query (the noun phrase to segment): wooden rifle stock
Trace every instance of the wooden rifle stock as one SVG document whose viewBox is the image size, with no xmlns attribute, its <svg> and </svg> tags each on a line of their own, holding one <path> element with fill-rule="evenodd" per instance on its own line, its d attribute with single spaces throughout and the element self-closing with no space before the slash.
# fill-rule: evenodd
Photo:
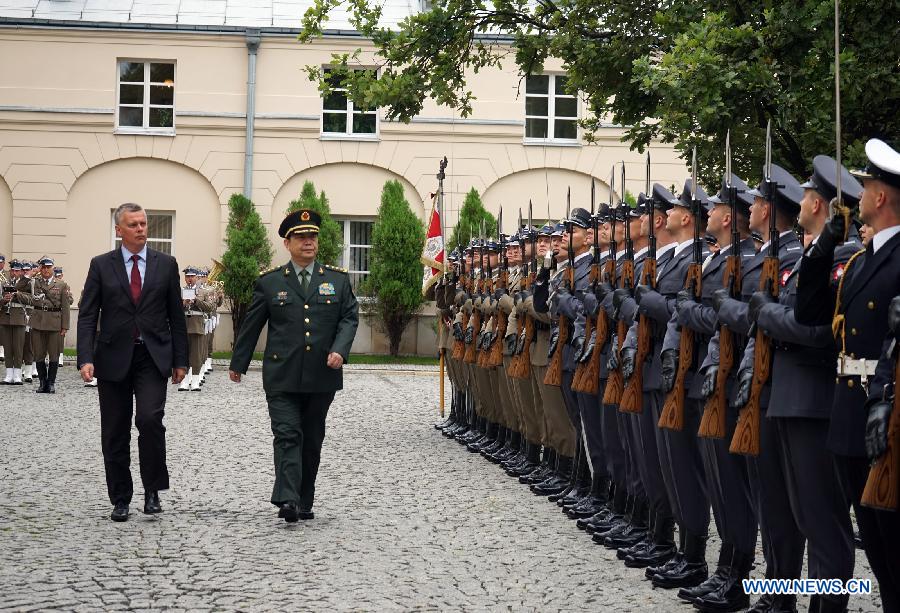
<svg viewBox="0 0 900 613">
<path fill-rule="evenodd" d="M 568 341 L 569 337 L 569 322 L 567 317 L 560 315 L 559 320 L 557 343 L 552 357 L 549 363 L 547 371 L 544 378 L 544 384 L 559 387 L 561 386 L 563 348 Z"/>
<path fill-rule="evenodd" d="M 502 365 L 503 361 L 503 340 L 506 334 L 506 330 L 508 323 L 508 317 L 506 313 L 500 310 L 497 315 L 497 323 L 495 339 L 489 348 L 489 356 L 486 360 L 488 367 L 494 367 Z"/>
<path fill-rule="evenodd" d="M 624 383 L 621 368 L 617 367 L 609 372 L 603 399 L 604 404 L 617 406 L 621 400 L 624 390 Z M 622 288 L 630 288 L 634 286 L 634 269 L 633 260 L 625 259 L 622 263 L 621 277 L 620 279 Z M 624 320 L 619 318 L 616 325 L 617 346 L 609 348 L 611 352 L 615 352 L 618 357 L 624 342 L 627 329 Z"/>
<path fill-rule="evenodd" d="M 680 333 L 679 358 L 678 367 L 673 387 L 667 395 L 658 424 L 659 428 L 665 428 L 675 431 L 681 431 L 683 427 L 686 389 L 685 384 L 686 375 L 692 365 L 694 352 L 694 331 L 687 327 L 682 327 Z M 694 262 L 689 266 L 684 287 L 692 289 L 697 297 L 700 292 L 702 273 L 701 264 Z"/>
<path fill-rule="evenodd" d="M 727 395 L 727 382 L 734 365 L 736 351 L 734 334 L 724 323 L 719 326 L 719 360 L 714 391 L 705 404 L 698 431 L 698 436 L 702 437 L 720 439 L 724 438 L 726 433 Z M 734 293 L 740 293 L 740 277 L 739 270 L 741 253 L 732 253 L 727 259 L 723 279 L 725 288 L 731 288 Z"/>
<path fill-rule="evenodd" d="M 745 407 L 741 409 L 730 446 L 729 452 L 757 456 L 760 450 L 760 397 L 763 389 L 770 376 L 773 356 L 771 340 L 757 327 L 755 338 L 753 376 L 749 400 Z M 765 257 L 760 280 L 760 289 L 777 298 L 779 286 L 779 261 L 777 257 Z"/>
<path fill-rule="evenodd" d="M 464 341 L 459 339 L 455 339 L 452 352 L 452 358 L 458 360 L 463 360 L 465 352 L 465 348 Z M 467 326 L 469 316 L 464 313 L 463 314 L 462 320 L 461 324 L 463 332 L 463 334 Z"/>
<path fill-rule="evenodd" d="M 900 511 L 900 452 L 900 351 L 895 357 L 893 408 L 888 426 L 887 441 L 887 448 L 884 454 L 872 465 L 861 499 L 862 504 L 868 507 L 892 511 Z"/>
<path fill-rule="evenodd" d="M 535 330 L 534 319 L 526 315 L 524 327 L 524 344 L 522 352 L 519 355 L 519 360 L 514 377 L 520 379 L 525 379 L 530 376 L 531 368 L 531 360 L 530 356 L 531 346 L 534 338 Z"/>
<path fill-rule="evenodd" d="M 475 363 L 475 354 L 477 341 L 481 326 L 481 312 L 478 308 L 473 306 L 473 311 L 469 322 L 473 330 L 473 337 L 471 343 L 467 344 L 464 355 L 463 361 L 467 363 Z M 481 295 L 484 287 L 483 280 L 478 282 L 477 289 L 477 293 Z"/>
<path fill-rule="evenodd" d="M 652 339 L 652 321 L 648 316 L 641 314 L 638 323 L 637 345 L 633 373 L 626 383 L 619 406 L 621 412 L 641 414 L 643 409 L 642 403 L 643 399 L 643 365 L 650 354 Z M 656 276 L 656 260 L 648 258 L 643 261 L 642 276 L 642 283 L 651 286 L 655 283 Z"/>
</svg>

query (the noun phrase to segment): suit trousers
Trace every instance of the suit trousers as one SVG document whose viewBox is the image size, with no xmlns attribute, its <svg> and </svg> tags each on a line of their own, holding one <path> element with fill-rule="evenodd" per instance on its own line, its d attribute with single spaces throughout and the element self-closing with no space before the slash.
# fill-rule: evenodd
<svg viewBox="0 0 900 613">
<path fill-rule="evenodd" d="M 852 503 L 864 550 L 872 570 L 878 583 L 884 613 L 900 613 L 900 550 L 897 545 L 900 541 L 900 513 L 893 511 L 885 511 L 877 510 L 861 505 L 861 498 L 870 469 L 868 460 L 864 457 L 835 456 L 838 478 L 847 502 Z"/>
<path fill-rule="evenodd" d="M 782 468 L 791 508 L 798 527 L 807 540 L 809 577 L 815 579 L 839 578 L 845 580 L 853 576 L 855 550 L 848 504 L 840 487 L 834 467 L 834 458 L 825 446 L 830 420 L 794 417 L 769 418 L 773 433 L 777 439 L 777 455 Z M 845 606 L 850 598 L 846 595 L 826 596 Z"/>
<path fill-rule="evenodd" d="M 752 556 L 755 551 L 758 528 L 750 495 L 746 461 L 743 456 L 731 453 L 729 449 L 737 421 L 739 410 L 728 405 L 726 416 L 726 429 L 724 439 L 699 438 L 703 464 L 710 501 L 713 507 L 718 532 L 722 541 L 731 545 L 745 555 Z"/>
<path fill-rule="evenodd" d="M 703 472 L 701 456 L 698 446 L 697 432 L 702 412 L 702 401 L 686 398 L 684 405 L 684 423 L 681 431 L 663 429 L 666 461 L 671 465 L 675 498 L 675 504 L 679 509 L 680 527 L 695 536 L 704 537 L 708 534 L 710 504 Z"/>
<path fill-rule="evenodd" d="M 673 515 L 670 501 L 663 476 L 657 443 L 656 434 L 659 430 L 657 422 L 660 409 L 659 404 L 661 399 L 660 394 L 646 390 L 643 394 L 643 409 L 641 413 L 633 416 L 638 421 L 637 426 L 639 439 L 633 442 L 633 448 L 638 451 L 638 466 L 641 478 L 657 528 L 662 528 Z"/>
<path fill-rule="evenodd" d="M 304 509 L 311 509 L 314 500 L 315 484 L 321 457 L 321 450 L 324 439 L 327 414 L 336 392 L 308 394 L 301 393 L 273 392 L 266 395 L 274 440 L 273 441 L 275 480 L 271 500 L 272 504 L 279 506 L 284 503 L 294 502 Z"/>
<path fill-rule="evenodd" d="M 619 431 L 619 438 L 625 454 L 625 460 L 626 488 L 629 493 L 636 496 L 645 497 L 646 493 L 641 477 L 638 462 L 638 456 L 640 452 L 640 447 L 635 445 L 639 436 L 637 432 L 637 416 L 629 413 L 620 412 L 617 406 L 610 406 L 610 410 L 614 411 Z"/>
<path fill-rule="evenodd" d="M 25 333 L 25 326 L 19 326 L 3 325 L 4 360 L 6 368 L 21 368 L 23 363 L 23 352 Z"/>
<path fill-rule="evenodd" d="M 167 378 L 161 375 L 146 347 L 142 344 L 135 344 L 131 365 L 125 378 L 120 381 L 98 380 L 98 388 L 101 419 L 101 438 L 109 499 L 114 505 L 118 502 L 130 503 L 133 493 L 133 486 L 130 468 L 130 446 L 132 415 L 139 434 L 138 444 L 141 479 L 145 492 L 169 489 L 169 477 L 166 464 L 165 429 L 163 421 L 166 396 Z"/>
</svg>

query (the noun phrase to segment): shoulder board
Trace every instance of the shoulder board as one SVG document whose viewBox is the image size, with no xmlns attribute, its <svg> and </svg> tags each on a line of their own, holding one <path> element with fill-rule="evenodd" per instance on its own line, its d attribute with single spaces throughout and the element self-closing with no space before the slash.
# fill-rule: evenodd
<svg viewBox="0 0 900 613">
<path fill-rule="evenodd" d="M 336 271 L 341 272 L 347 274 L 349 273 L 348 269 L 330 265 L 325 264 L 324 267 L 327 269 Z"/>
<path fill-rule="evenodd" d="M 261 271 L 259 272 L 259 276 L 261 277 L 282 268 L 281 266 L 276 266 Z"/>
</svg>

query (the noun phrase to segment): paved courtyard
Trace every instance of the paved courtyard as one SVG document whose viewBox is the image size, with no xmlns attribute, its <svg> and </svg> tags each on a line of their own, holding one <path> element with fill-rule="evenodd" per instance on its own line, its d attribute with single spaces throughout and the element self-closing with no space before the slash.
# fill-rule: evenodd
<svg viewBox="0 0 900 613">
<path fill-rule="evenodd" d="M 316 520 L 289 525 L 278 519 L 269 499 L 272 480 L 271 438 L 259 371 L 251 371 L 240 386 L 229 383 L 224 367 L 218 367 L 201 393 L 170 393 L 166 420 L 172 489 L 162 494 L 163 515 L 146 517 L 138 512 L 143 499 L 135 464 L 136 493 L 129 522 L 110 523 L 102 465 L 96 390 L 82 387 L 70 363 L 60 371 L 59 394 L 38 396 L 23 388 L 0 388 L 0 609 L 116 610 L 129 609 L 330 611 L 334 610 L 601 611 L 689 611 L 671 592 L 653 589 L 638 570 L 626 569 L 611 552 L 596 545 L 561 514 L 557 506 L 535 496 L 494 466 L 443 437 L 430 425 L 437 419 L 437 375 L 427 371 L 351 370 L 345 377 L 345 388 L 332 406 L 317 489 Z M 878 611 L 872 596 L 851 599 L 851 610 Z M 856 577 L 872 577 L 859 551 Z M 718 545 L 710 545 L 711 562 Z"/>
</svg>

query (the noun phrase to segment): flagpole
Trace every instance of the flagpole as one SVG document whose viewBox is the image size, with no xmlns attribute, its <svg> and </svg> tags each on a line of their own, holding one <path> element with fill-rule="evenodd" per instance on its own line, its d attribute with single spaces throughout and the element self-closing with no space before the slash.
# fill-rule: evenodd
<svg viewBox="0 0 900 613">
<path fill-rule="evenodd" d="M 446 279 L 447 269 L 447 259 L 448 257 L 447 246 L 444 240 L 444 212 L 443 208 L 444 200 L 444 190 L 443 183 L 445 176 L 445 172 L 448 162 L 446 155 L 439 163 L 439 173 L 436 175 L 439 182 L 438 205 L 438 212 L 440 224 L 441 242 L 444 252 L 444 257 L 442 263 L 442 273 Z M 445 350 L 441 349 L 439 353 L 439 375 L 440 379 L 439 388 L 439 394 L 440 398 L 439 403 L 440 417 L 444 419 L 445 413 L 445 392 L 444 388 L 445 382 Z"/>
</svg>

